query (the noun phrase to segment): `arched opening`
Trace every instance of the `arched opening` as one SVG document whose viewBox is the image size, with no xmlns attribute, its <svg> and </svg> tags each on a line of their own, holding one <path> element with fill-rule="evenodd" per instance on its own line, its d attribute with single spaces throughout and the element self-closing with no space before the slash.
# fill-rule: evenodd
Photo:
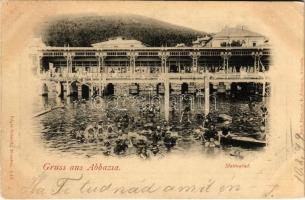
<svg viewBox="0 0 305 200">
<path fill-rule="evenodd" d="M 60 84 L 60 92 L 59 97 L 62 98 L 64 97 L 64 86 L 62 81 Z"/>
<path fill-rule="evenodd" d="M 88 101 L 89 98 L 90 90 L 89 86 L 83 84 L 81 90 L 82 88 L 82 99 L 87 99 Z"/>
<path fill-rule="evenodd" d="M 162 94 L 163 96 L 164 92 L 165 88 L 164 89 L 164 84 L 160 83 L 158 83 L 156 87 L 157 93 L 158 95 Z"/>
<path fill-rule="evenodd" d="M 105 92 L 106 97 L 107 96 L 114 95 L 114 85 L 112 83 L 108 83 L 110 84 L 107 84 Z"/>
<path fill-rule="evenodd" d="M 131 83 L 129 90 L 129 94 L 136 95 L 140 94 L 139 93 L 139 84 L 137 83 L 133 83 L 132 85 Z"/>
<path fill-rule="evenodd" d="M 71 92 L 70 96 L 76 99 L 78 96 L 78 83 L 75 81 L 71 83 Z"/>
<path fill-rule="evenodd" d="M 251 92 L 255 92 L 255 88 L 251 88 L 254 86 L 252 84 L 239 82 L 235 82 L 231 84 L 231 93 L 232 97 L 237 99 L 240 100 L 247 100 L 251 94 Z"/>
<path fill-rule="evenodd" d="M 188 84 L 184 82 L 181 86 L 181 94 L 187 94 L 188 92 Z"/>
<path fill-rule="evenodd" d="M 178 73 L 179 71 L 178 66 L 176 65 L 171 65 L 170 68 L 170 73 Z"/>
</svg>

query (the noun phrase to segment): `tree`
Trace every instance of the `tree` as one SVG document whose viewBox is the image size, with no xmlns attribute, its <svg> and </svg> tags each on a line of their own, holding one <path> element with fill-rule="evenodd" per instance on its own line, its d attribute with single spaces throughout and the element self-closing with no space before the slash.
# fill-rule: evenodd
<svg viewBox="0 0 305 200">
<path fill-rule="evenodd" d="M 70 46 L 82 46 L 87 47 L 94 43 L 104 41 L 111 37 L 120 36 L 138 40 L 150 46 L 174 46 L 179 43 L 184 43 L 187 45 L 191 45 L 192 41 L 196 39 L 198 35 L 204 35 L 205 33 L 177 26 L 156 20 L 138 16 L 90 16 L 88 17 L 83 17 L 67 18 L 58 19 L 49 24 L 44 30 L 42 34 L 43 41 L 50 46 L 63 46 L 67 44 Z"/>
</svg>

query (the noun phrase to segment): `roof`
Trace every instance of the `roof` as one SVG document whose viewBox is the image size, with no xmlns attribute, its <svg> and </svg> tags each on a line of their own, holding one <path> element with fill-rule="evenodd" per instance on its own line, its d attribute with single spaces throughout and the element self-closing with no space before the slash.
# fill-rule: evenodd
<svg viewBox="0 0 305 200">
<path fill-rule="evenodd" d="M 247 29 L 243 26 L 237 26 L 232 28 L 226 27 L 219 32 L 220 33 L 215 34 L 213 38 L 233 37 L 265 37 L 259 33 L 253 32 Z"/>
<path fill-rule="evenodd" d="M 117 48 L 122 47 L 145 47 L 145 45 L 141 44 L 143 43 L 137 40 L 127 39 L 126 39 L 122 37 L 115 37 L 117 38 L 112 38 L 108 40 L 103 42 L 97 43 L 92 44 L 93 47 L 102 47 L 100 48 L 107 47 Z"/>
<path fill-rule="evenodd" d="M 197 37 L 197 39 L 191 43 L 196 44 L 197 44 L 203 41 L 204 42 L 206 42 L 211 39 L 211 37 L 206 35 L 203 37 Z"/>
</svg>

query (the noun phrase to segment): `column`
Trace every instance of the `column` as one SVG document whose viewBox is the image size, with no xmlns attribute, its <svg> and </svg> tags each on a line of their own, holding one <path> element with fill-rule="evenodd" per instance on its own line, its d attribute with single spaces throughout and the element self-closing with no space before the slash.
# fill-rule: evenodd
<svg viewBox="0 0 305 200">
<path fill-rule="evenodd" d="M 57 95 L 55 96 L 59 97 L 63 92 L 62 89 L 61 84 L 62 83 L 58 82 L 56 84 L 56 91 Z"/>
<path fill-rule="evenodd" d="M 196 68 L 196 72 L 198 72 L 198 59 L 200 55 L 200 52 L 196 51 L 194 52 L 192 52 L 192 72 L 194 72 L 194 68 Z"/>
<path fill-rule="evenodd" d="M 89 98 L 90 100 L 93 94 L 93 86 L 92 81 L 89 89 Z"/>
<path fill-rule="evenodd" d="M 66 98 L 68 94 L 68 82 L 66 81 L 62 83 L 63 85 L 63 98 Z"/>
<path fill-rule="evenodd" d="M 228 55 L 227 58 L 226 62 L 227 61 L 226 67 L 227 65 L 227 70 L 224 72 L 228 73 L 229 71 L 229 56 L 231 55 Z M 229 52 L 229 54 L 230 54 L 230 53 Z"/>
<path fill-rule="evenodd" d="M 66 57 L 67 65 L 67 73 L 72 73 L 72 58 L 73 60 L 71 53 L 67 53 L 65 57 Z"/>
<path fill-rule="evenodd" d="M 105 68 L 105 61 L 104 63 L 105 59 L 105 55 L 101 52 L 100 51 L 97 55 L 98 63 L 98 73 L 100 73 L 105 72 L 104 66 Z"/>
<path fill-rule="evenodd" d="M 133 72 L 135 73 L 136 68 L 135 63 L 136 65 L 135 60 L 135 56 L 132 57 L 132 62 Z"/>
<path fill-rule="evenodd" d="M 168 73 L 167 60 L 166 56 L 164 56 L 163 61 L 164 73 Z"/>
<path fill-rule="evenodd" d="M 66 88 L 67 96 L 70 96 L 71 94 L 71 90 L 70 83 L 67 79 L 66 81 Z"/>
<path fill-rule="evenodd" d="M 160 55 L 159 55 L 161 59 L 161 72 L 166 73 L 168 73 L 167 66 L 167 60 L 168 56 L 166 52 L 164 51 L 162 51 Z"/>
<path fill-rule="evenodd" d="M 99 83 L 99 93 L 98 95 L 102 96 L 101 95 L 102 82 L 101 78 L 102 80 L 102 72 L 103 58 L 101 55 L 98 55 L 98 71 L 97 75 L 98 73 Z"/>
<path fill-rule="evenodd" d="M 161 60 L 161 72 L 165 73 L 166 72 L 165 69 L 166 65 L 166 61 L 163 57 L 162 55 Z"/>
<path fill-rule="evenodd" d="M 223 67 L 226 73 L 227 70 L 226 69 L 226 56 L 224 54 L 223 59 Z"/>
<path fill-rule="evenodd" d="M 209 86 L 209 76 L 205 76 L 205 80 L 204 81 L 205 85 L 204 89 L 205 87 L 205 91 L 204 96 L 205 98 L 204 113 L 206 117 L 209 113 L 209 103 L 210 103 L 209 99 L 210 95 Z"/>
<path fill-rule="evenodd" d="M 193 56 L 192 65 L 192 71 L 193 73 L 195 68 L 197 72 L 198 71 L 197 66 L 197 57 L 195 56 Z"/>
<path fill-rule="evenodd" d="M 130 52 L 129 56 L 130 62 L 130 66 L 132 73 L 135 73 L 135 63 L 136 57 L 135 52 Z"/>
<path fill-rule="evenodd" d="M 263 54 L 261 53 L 263 52 L 258 52 L 257 61 L 257 68 L 255 72 L 259 72 L 260 70 L 261 58 Z M 262 67 L 263 69 L 261 70 L 265 71 L 264 68 L 263 64 Z"/>
<path fill-rule="evenodd" d="M 103 95 L 103 91 L 104 87 L 103 83 L 101 83 L 99 92 L 101 92 L 99 94 L 101 98 Z"/>
<path fill-rule="evenodd" d="M 166 78 L 164 82 L 164 90 L 165 88 L 164 95 L 164 108 L 165 120 L 168 121 L 169 119 L 169 95 L 170 93 L 169 80 Z"/>
<path fill-rule="evenodd" d="M 253 57 L 254 57 L 254 71 L 256 74 L 257 70 L 258 62 L 257 58 L 257 54 L 255 53 Z"/>
<path fill-rule="evenodd" d="M 263 55 L 262 52 L 252 52 L 252 56 L 254 59 L 254 71 L 255 73 L 260 71 L 259 66 L 260 68 L 260 59 L 262 56 Z M 262 70 L 264 71 L 264 66 L 262 66 Z"/>
<path fill-rule="evenodd" d="M 82 98 L 82 86 L 80 83 L 78 86 L 78 99 L 81 100 Z"/>
<path fill-rule="evenodd" d="M 227 73 L 229 72 L 229 57 L 231 56 L 231 52 L 221 52 L 221 56 L 223 60 L 223 66 L 226 74 Z"/>
</svg>

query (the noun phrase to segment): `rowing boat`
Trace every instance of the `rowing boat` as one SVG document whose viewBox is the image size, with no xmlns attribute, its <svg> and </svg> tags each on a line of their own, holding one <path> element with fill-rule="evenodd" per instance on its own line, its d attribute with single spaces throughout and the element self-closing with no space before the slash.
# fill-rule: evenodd
<svg viewBox="0 0 305 200">
<path fill-rule="evenodd" d="M 266 146 L 266 141 L 262 140 L 258 140 L 251 137 L 245 136 L 241 136 L 234 134 L 229 134 L 231 135 L 226 137 L 224 136 L 220 136 L 220 143 L 223 145 L 227 145 L 238 146 L 247 148 L 256 147 L 262 147 Z"/>
</svg>

